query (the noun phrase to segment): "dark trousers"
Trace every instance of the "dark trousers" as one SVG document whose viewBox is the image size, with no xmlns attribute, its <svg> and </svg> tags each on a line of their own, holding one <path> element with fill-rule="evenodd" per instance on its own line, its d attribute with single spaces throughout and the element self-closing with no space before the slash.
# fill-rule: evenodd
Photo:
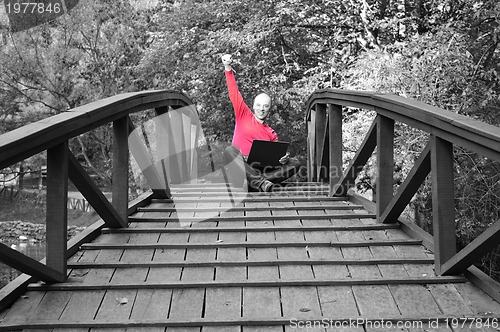
<svg viewBox="0 0 500 332">
<path fill-rule="evenodd" d="M 229 176 L 235 186 L 239 187 L 243 186 L 244 179 L 245 175 L 249 185 L 252 189 L 258 189 L 262 183 L 266 180 L 276 183 L 280 183 L 294 175 L 296 173 L 300 166 L 299 162 L 293 158 L 290 159 L 287 164 L 275 167 L 272 167 L 260 165 L 251 165 L 244 161 L 243 157 L 240 151 L 233 146 L 230 146 L 224 150 L 224 163 L 226 166 L 226 171 L 230 174 Z"/>
</svg>

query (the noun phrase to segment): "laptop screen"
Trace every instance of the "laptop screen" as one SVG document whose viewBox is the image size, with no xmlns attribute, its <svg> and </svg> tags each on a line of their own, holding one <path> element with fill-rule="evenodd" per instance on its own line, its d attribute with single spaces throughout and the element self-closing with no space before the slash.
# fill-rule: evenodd
<svg viewBox="0 0 500 332">
<path fill-rule="evenodd" d="M 248 157 L 247 162 L 253 166 L 261 167 L 270 166 L 280 166 L 279 160 L 286 154 L 288 148 L 289 142 L 278 142 L 259 140 L 254 140 Z"/>
</svg>

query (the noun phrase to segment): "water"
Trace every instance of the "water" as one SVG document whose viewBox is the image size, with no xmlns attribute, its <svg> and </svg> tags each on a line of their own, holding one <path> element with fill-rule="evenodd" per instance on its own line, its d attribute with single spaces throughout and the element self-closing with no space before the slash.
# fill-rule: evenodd
<svg viewBox="0 0 500 332">
<path fill-rule="evenodd" d="M 45 249 L 46 247 L 45 243 L 38 243 L 34 244 L 27 242 L 22 242 L 20 243 L 16 243 L 17 247 L 16 250 L 38 261 L 44 258 L 46 255 Z M 0 288 L 4 287 L 7 284 L 21 274 L 19 271 L 12 268 L 0 262 Z"/>
</svg>

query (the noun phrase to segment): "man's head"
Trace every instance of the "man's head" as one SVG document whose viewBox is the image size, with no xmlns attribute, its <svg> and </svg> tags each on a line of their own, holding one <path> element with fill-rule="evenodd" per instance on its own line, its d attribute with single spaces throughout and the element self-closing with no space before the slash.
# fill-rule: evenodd
<svg viewBox="0 0 500 332">
<path fill-rule="evenodd" d="M 269 114 L 271 106 L 271 99 L 269 95 L 265 93 L 261 93 L 255 97 L 253 107 L 254 114 L 256 118 L 259 122 L 264 122 L 264 121 L 267 117 Z"/>
</svg>

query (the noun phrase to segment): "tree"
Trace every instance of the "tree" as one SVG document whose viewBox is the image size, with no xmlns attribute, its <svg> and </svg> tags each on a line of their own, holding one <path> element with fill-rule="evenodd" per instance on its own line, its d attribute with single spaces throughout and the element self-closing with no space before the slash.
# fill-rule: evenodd
<svg viewBox="0 0 500 332">
<path fill-rule="evenodd" d="M 134 89 L 134 67 L 140 59 L 148 41 L 147 24 L 147 13 L 135 10 L 126 2 L 88 0 L 82 2 L 68 14 L 61 17 L 56 20 L 25 31 L 14 33 L 4 32 L 5 42 L 0 53 L 0 100 L 1 104 L 0 113 L 3 130 L 11 130 L 29 123 L 87 103 Z M 109 170 L 110 150 L 109 128 L 105 127 L 83 135 L 70 142 L 71 148 L 90 170 L 105 182 L 109 182 Z"/>
</svg>

